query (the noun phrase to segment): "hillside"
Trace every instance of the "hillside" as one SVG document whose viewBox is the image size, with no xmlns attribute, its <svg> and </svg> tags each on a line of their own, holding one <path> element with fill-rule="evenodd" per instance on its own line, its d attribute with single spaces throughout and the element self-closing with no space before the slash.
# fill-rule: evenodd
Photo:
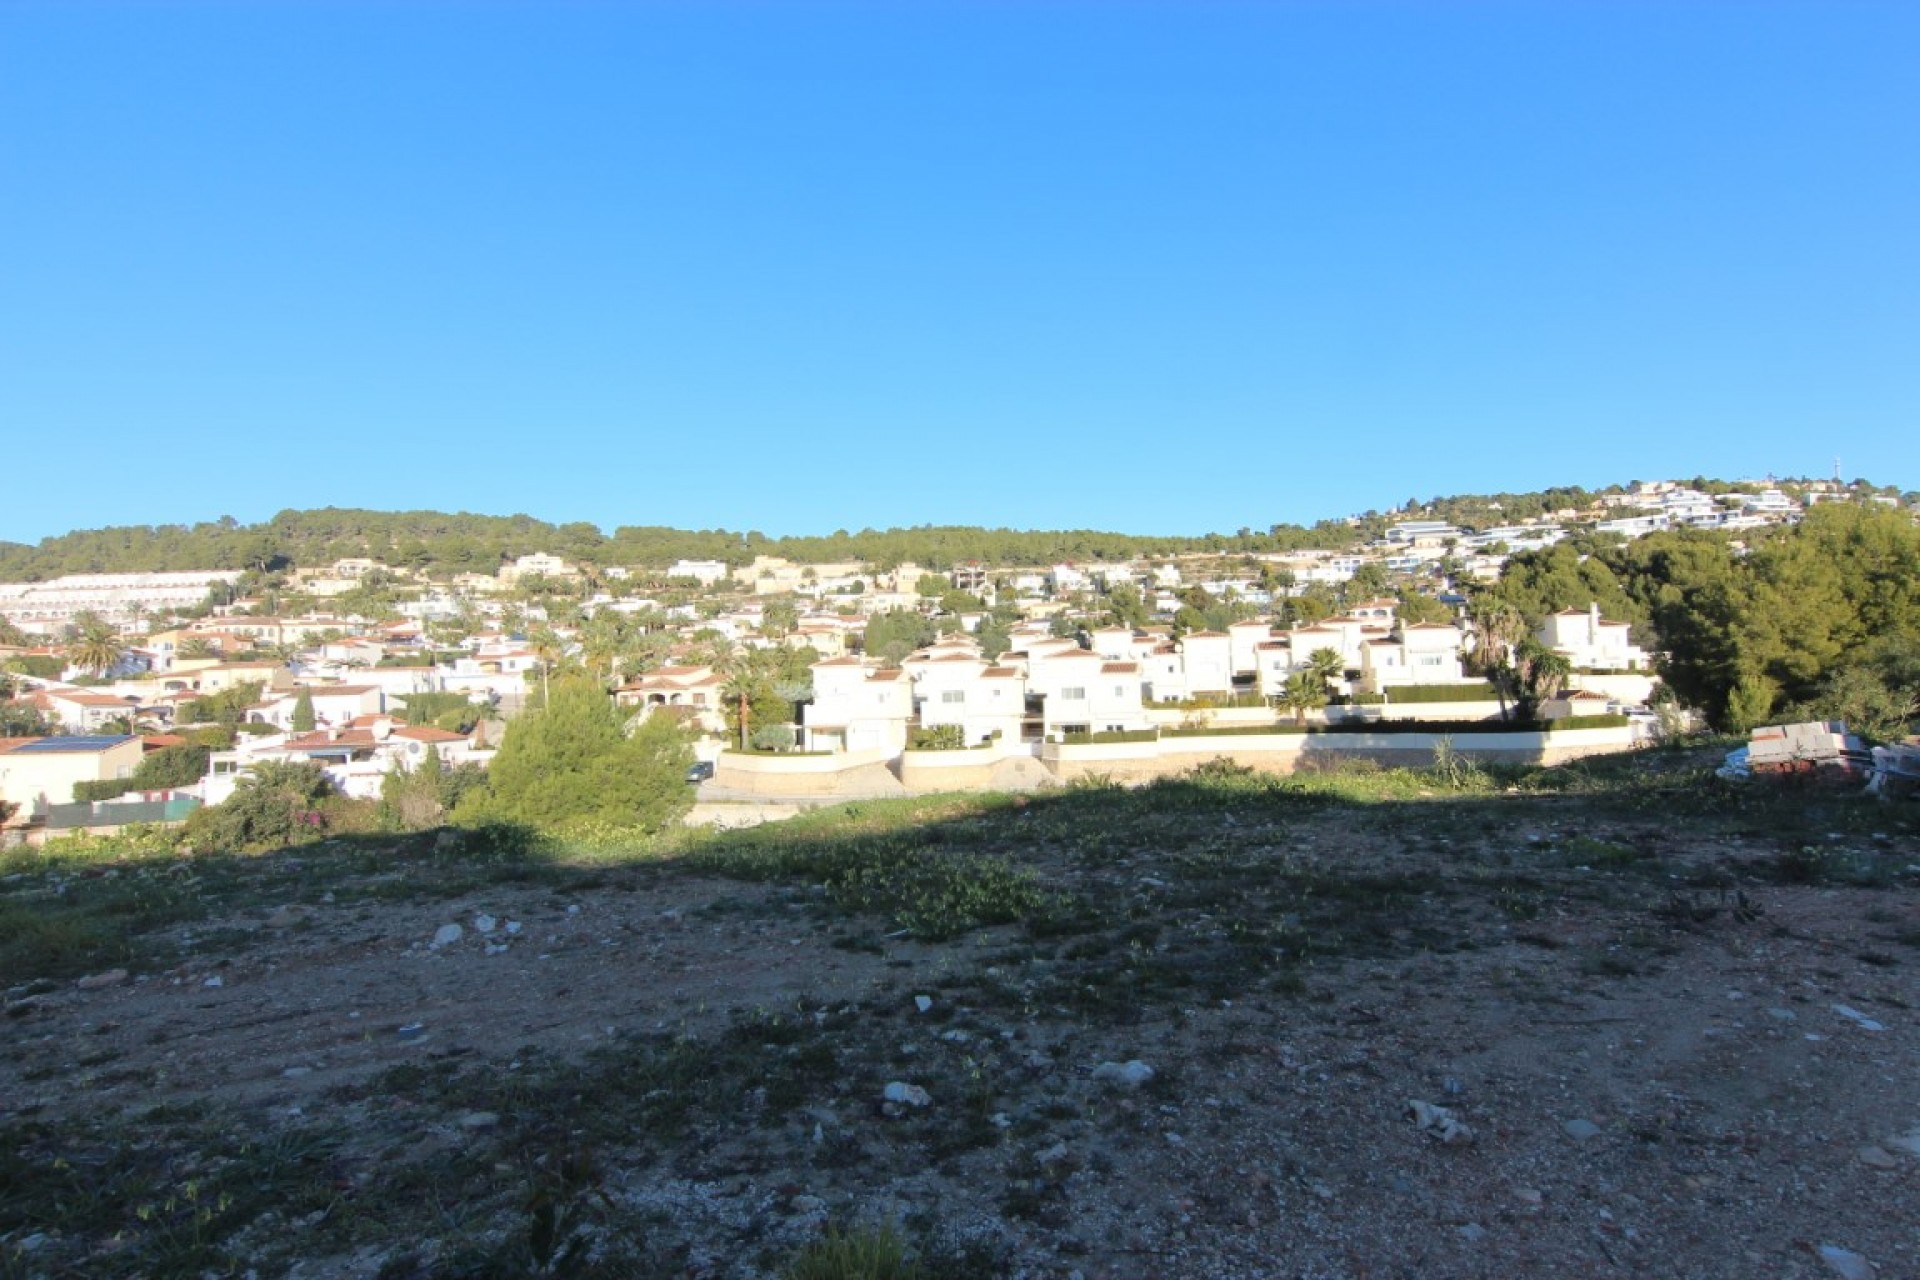
<svg viewBox="0 0 1920 1280">
<path fill-rule="evenodd" d="M 1918 879 L 1913 808 L 1831 793 L 1743 791 L 1711 778 L 1709 757 L 1675 751 L 1550 772 L 1353 773 L 1273 781 L 1219 769 L 1141 789 L 865 805 L 649 849 L 560 850 L 488 832 L 327 843 L 257 858 L 13 855 L 0 874 L 0 974 L 10 1035 L 0 1053 L 0 1275 L 430 1277 L 551 1275 L 757 1277 L 788 1273 L 829 1225 L 871 1245 L 891 1222 L 925 1277 L 1829 1276 L 1854 1253 L 1893 1276 L 1920 1270 L 1905 1189 L 1920 1170 Z"/>
<path fill-rule="evenodd" d="M 1594 491 L 1567 485 L 1534 492 L 1408 498 L 1402 505 L 1308 526 L 1280 522 L 1267 529 L 1175 537 L 1081 530 L 1021 530 L 959 526 L 840 530 L 825 535 L 771 537 L 757 531 L 691 530 L 635 525 L 616 527 L 610 535 L 586 521 L 554 524 L 528 516 L 348 509 L 284 510 L 265 523 L 242 524 L 229 517 L 202 523 L 77 530 L 31 544 L 0 542 L 0 581 L 36 581 L 71 573 L 313 567 L 349 557 L 372 556 L 394 566 L 444 575 L 470 571 L 489 573 L 514 556 L 545 552 L 579 563 L 663 569 L 680 559 L 714 559 L 742 566 L 761 554 L 808 564 L 860 560 L 884 567 L 910 562 L 938 570 L 973 561 L 1004 567 L 1188 553 L 1263 553 L 1342 548 L 1382 535 L 1393 519 L 1419 517 L 1478 529 L 1586 509 L 1598 496 L 1622 491 L 1614 485 Z M 1692 484 L 1716 492 L 1755 487 L 1698 478 Z M 1852 484 L 1860 492 L 1881 490 L 1862 479 Z"/>
</svg>

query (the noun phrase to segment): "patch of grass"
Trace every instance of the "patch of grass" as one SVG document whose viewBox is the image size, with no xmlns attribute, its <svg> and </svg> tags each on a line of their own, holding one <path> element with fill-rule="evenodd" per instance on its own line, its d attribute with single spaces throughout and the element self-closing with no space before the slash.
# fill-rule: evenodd
<svg viewBox="0 0 1920 1280">
<path fill-rule="evenodd" d="M 917 1264 L 909 1259 L 905 1239 L 890 1225 L 848 1229 L 830 1228 L 822 1238 L 802 1248 L 779 1272 L 783 1280 L 920 1280 L 921 1273 Z"/>
<path fill-rule="evenodd" d="M 984 926 L 1014 923 L 1037 923 L 1068 908 L 1063 895 L 1044 889 L 1037 873 L 1000 855 L 950 848 L 945 837 L 932 842 L 909 831 L 881 834 L 861 834 L 835 839 L 807 838 L 806 833 L 780 840 L 778 832 L 749 839 L 719 840 L 688 855 L 685 863 L 698 871 L 753 880 L 796 881 L 823 886 L 833 903 L 848 911 L 882 915 L 913 936 L 928 940 L 945 940 Z"/>
<path fill-rule="evenodd" d="M 1630 867 L 1647 859 L 1650 855 L 1630 845 L 1581 835 L 1569 839 L 1563 846 L 1563 854 L 1569 865 L 1585 866 L 1595 870 L 1609 870 Z"/>
<path fill-rule="evenodd" d="M 329 1207 L 337 1197 L 329 1162 L 340 1140 L 327 1132 L 295 1129 L 244 1137 L 190 1112 L 162 1118 L 133 1142 L 111 1121 L 54 1125 L 29 1122 L 0 1128 L 0 1241 L 37 1231 L 56 1238 L 50 1256 L 36 1256 L 36 1266 L 67 1274 L 114 1277 L 237 1273 L 255 1260 L 234 1238 L 267 1214 L 291 1217 Z M 83 1269 L 62 1270 L 92 1244 L 114 1243 L 110 1252 L 87 1251 Z"/>
</svg>

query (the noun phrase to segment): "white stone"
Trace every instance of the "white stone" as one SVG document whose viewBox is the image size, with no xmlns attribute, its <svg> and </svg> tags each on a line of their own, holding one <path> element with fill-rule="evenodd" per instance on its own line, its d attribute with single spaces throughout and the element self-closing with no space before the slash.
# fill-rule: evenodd
<svg viewBox="0 0 1920 1280">
<path fill-rule="evenodd" d="M 1416 1099 L 1409 1099 L 1406 1104 L 1408 1117 L 1424 1132 L 1446 1145 L 1463 1145 L 1473 1142 L 1475 1137 L 1473 1129 L 1458 1117 L 1451 1108 L 1435 1105 Z"/>
<path fill-rule="evenodd" d="M 882 1094 L 886 1101 L 920 1107 L 925 1107 L 931 1103 L 931 1096 L 919 1086 L 897 1081 L 887 1083 Z"/>
<path fill-rule="evenodd" d="M 458 943 L 464 935 L 463 927 L 456 923 L 450 923 L 440 927 L 435 934 L 430 945 L 436 949 Z"/>
<path fill-rule="evenodd" d="M 1151 1080 L 1155 1074 L 1154 1069 L 1140 1060 L 1130 1060 L 1124 1064 L 1110 1061 L 1099 1064 L 1092 1072 L 1092 1078 L 1097 1081 L 1112 1082 L 1136 1088 Z"/>
<path fill-rule="evenodd" d="M 930 1011 L 933 1005 L 933 1001 L 929 996 L 923 995 L 915 995 L 914 1002 L 919 1013 L 925 1014 Z"/>
<path fill-rule="evenodd" d="M 1815 1249 L 1818 1255 L 1834 1272 L 1845 1280 L 1874 1280 L 1877 1268 L 1863 1256 L 1853 1251 L 1834 1245 L 1822 1244 Z"/>
<path fill-rule="evenodd" d="M 1885 1032 L 1885 1025 L 1846 1005 L 1836 1004 L 1832 1006 L 1834 1012 L 1858 1025 L 1861 1029 L 1871 1032 Z"/>
<path fill-rule="evenodd" d="M 474 917 L 473 926 L 479 934 L 489 934 L 493 932 L 497 924 L 496 918 L 489 914 L 481 913 Z"/>
</svg>

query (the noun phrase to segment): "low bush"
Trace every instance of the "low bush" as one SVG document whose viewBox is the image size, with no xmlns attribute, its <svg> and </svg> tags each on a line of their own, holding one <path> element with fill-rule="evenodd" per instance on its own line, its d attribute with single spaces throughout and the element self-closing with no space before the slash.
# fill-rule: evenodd
<svg viewBox="0 0 1920 1280">
<path fill-rule="evenodd" d="M 1452 685 L 1412 685 L 1391 687 L 1386 692 L 1386 702 L 1401 705 L 1429 703 L 1498 701 L 1499 696 L 1492 684 L 1483 683 Z"/>
</svg>

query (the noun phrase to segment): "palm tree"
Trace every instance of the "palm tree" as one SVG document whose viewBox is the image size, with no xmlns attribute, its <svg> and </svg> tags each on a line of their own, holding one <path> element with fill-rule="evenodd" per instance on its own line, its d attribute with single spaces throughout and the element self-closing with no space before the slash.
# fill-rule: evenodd
<svg viewBox="0 0 1920 1280">
<path fill-rule="evenodd" d="M 1344 659 L 1338 651 L 1330 647 L 1323 647 L 1313 651 L 1308 655 L 1305 671 L 1320 682 L 1324 692 L 1330 692 L 1334 682 L 1343 676 L 1345 669 Z"/>
<path fill-rule="evenodd" d="M 1289 675 L 1278 697 L 1278 704 L 1282 709 L 1294 711 L 1297 725 L 1304 725 L 1307 712 L 1327 706 L 1329 697 L 1325 680 L 1310 669 L 1304 669 Z"/>
<path fill-rule="evenodd" d="M 73 636 L 68 646 L 68 658 L 75 666 L 102 676 L 118 663 L 122 653 L 117 630 L 93 611 L 81 611 L 73 620 Z"/>
<path fill-rule="evenodd" d="M 1546 647 L 1530 636 L 1516 647 L 1512 670 L 1517 674 L 1517 690 L 1516 707 L 1523 719 L 1536 719 L 1542 704 L 1554 697 L 1565 688 L 1572 674 L 1572 662 L 1567 656 Z"/>
<path fill-rule="evenodd" d="M 1474 642 L 1471 655 L 1471 666 L 1482 674 L 1490 675 L 1498 668 L 1510 662 L 1513 650 L 1527 635 L 1526 619 L 1517 609 L 1497 597 L 1481 596 L 1468 607 Z"/>
<path fill-rule="evenodd" d="M 583 661 L 591 669 L 600 669 L 604 671 L 603 681 L 610 686 L 618 684 L 627 636 L 622 615 L 605 609 L 596 611 L 581 630 L 579 636 Z"/>
</svg>

